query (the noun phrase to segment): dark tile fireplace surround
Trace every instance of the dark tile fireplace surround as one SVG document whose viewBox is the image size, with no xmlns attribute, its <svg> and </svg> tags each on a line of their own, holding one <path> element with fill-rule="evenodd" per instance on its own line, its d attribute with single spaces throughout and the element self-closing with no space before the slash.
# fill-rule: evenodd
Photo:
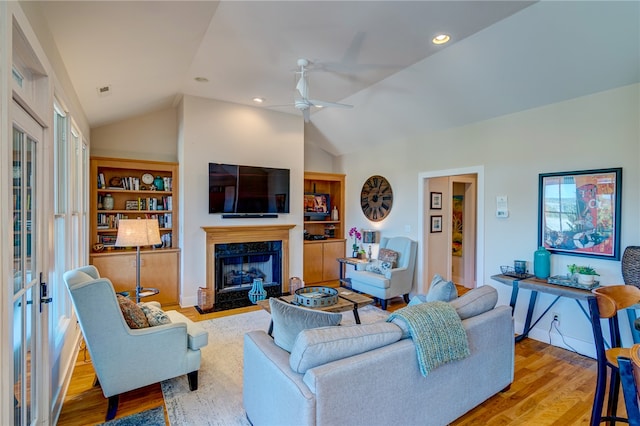
<svg viewBox="0 0 640 426">
<path fill-rule="evenodd" d="M 243 226 L 201 227 L 207 233 L 207 259 L 206 263 L 207 273 L 207 290 L 214 292 L 213 311 L 224 310 L 253 305 L 248 297 L 254 278 L 261 278 L 268 297 L 276 297 L 288 292 L 289 260 L 289 231 L 294 225 L 268 225 L 266 226 Z"/>
<path fill-rule="evenodd" d="M 277 297 L 282 295 L 282 266 L 281 262 L 282 252 L 282 241 L 265 241 L 259 242 L 216 244 L 214 249 L 215 287 L 215 302 L 214 307 L 216 311 L 248 306 L 252 304 L 247 296 L 252 287 L 253 280 L 257 278 L 262 279 L 264 288 L 267 292 L 267 297 Z"/>
</svg>

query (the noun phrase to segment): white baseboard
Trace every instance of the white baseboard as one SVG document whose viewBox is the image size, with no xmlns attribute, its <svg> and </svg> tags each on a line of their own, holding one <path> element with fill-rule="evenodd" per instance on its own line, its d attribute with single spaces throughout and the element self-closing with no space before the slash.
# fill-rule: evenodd
<svg viewBox="0 0 640 426">
<path fill-rule="evenodd" d="M 538 328 L 534 328 L 528 332 L 528 337 L 541 342 L 572 351 L 591 358 L 596 359 L 595 347 L 593 341 L 585 341 L 564 335 L 564 342 L 563 340 L 563 336 L 555 330 L 549 331 Z M 523 324 L 515 322 L 515 330 L 523 330 Z"/>
</svg>

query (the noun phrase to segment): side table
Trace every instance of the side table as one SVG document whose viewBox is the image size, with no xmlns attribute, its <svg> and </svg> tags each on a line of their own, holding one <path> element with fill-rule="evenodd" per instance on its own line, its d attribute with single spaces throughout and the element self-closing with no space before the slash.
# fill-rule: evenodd
<svg viewBox="0 0 640 426">
<path fill-rule="evenodd" d="M 339 258 L 335 259 L 339 262 L 339 285 L 350 288 L 351 286 L 350 279 L 345 278 L 345 271 L 346 265 L 351 265 L 357 268 L 357 265 L 362 264 L 366 264 L 370 262 L 365 259 L 354 258 L 352 257 L 348 257 L 346 258 Z"/>
<path fill-rule="evenodd" d="M 130 290 L 126 291 L 130 294 L 135 295 L 135 301 L 136 303 L 140 303 L 141 299 L 147 297 L 153 296 L 159 294 L 160 290 L 156 288 L 144 287 L 145 288 L 140 287 L 142 288 Z"/>
<path fill-rule="evenodd" d="M 549 311 L 561 297 L 574 299 L 585 316 L 589 321 L 592 327 L 594 326 L 593 317 L 598 318 L 597 303 L 594 295 L 588 290 L 548 283 L 546 280 L 542 280 L 532 277 L 521 279 L 500 274 L 491 276 L 491 278 L 503 284 L 511 286 L 512 290 L 510 304 L 513 313 L 517 299 L 519 289 L 526 289 L 531 291 L 523 332 L 514 339 L 518 342 L 528 336 L 529 332 Z M 548 305 L 537 319 L 532 323 L 534 310 L 539 292 L 545 293 L 555 296 L 555 299 Z M 580 302 L 585 301 L 589 310 L 589 313 Z"/>
</svg>

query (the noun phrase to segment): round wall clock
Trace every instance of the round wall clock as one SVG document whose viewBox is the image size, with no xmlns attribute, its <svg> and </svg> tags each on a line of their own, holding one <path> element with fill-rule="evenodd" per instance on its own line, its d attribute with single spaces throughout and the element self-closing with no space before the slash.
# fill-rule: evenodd
<svg viewBox="0 0 640 426">
<path fill-rule="evenodd" d="M 144 173 L 142 176 L 142 182 L 145 184 L 149 185 L 153 183 L 154 181 L 154 177 L 152 174 L 148 173 Z"/>
<path fill-rule="evenodd" d="M 370 220 L 376 222 L 380 221 L 387 217 L 392 207 L 393 201 L 393 194 L 391 186 L 385 177 L 374 175 L 367 179 L 363 185 L 361 192 L 361 207 L 364 215 Z"/>
</svg>

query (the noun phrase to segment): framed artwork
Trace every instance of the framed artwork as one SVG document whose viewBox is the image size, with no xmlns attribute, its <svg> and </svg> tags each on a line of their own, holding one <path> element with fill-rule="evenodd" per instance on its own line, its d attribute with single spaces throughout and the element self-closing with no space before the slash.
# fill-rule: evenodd
<svg viewBox="0 0 640 426">
<path fill-rule="evenodd" d="M 305 212 L 318 213 L 322 213 L 327 214 L 329 211 L 329 194 L 324 194 L 308 193 L 304 195 L 304 202 Z"/>
<path fill-rule="evenodd" d="M 431 233 L 435 233 L 442 232 L 442 215 L 435 215 L 430 217 L 431 222 L 430 231 Z"/>
<path fill-rule="evenodd" d="M 617 260 L 620 258 L 620 229 L 622 168 L 605 169 L 539 174 L 539 195 L 538 246 L 542 246 L 553 253 Z"/>
<path fill-rule="evenodd" d="M 430 195 L 430 209 L 442 209 L 442 193 L 440 192 L 431 192 Z"/>
</svg>

